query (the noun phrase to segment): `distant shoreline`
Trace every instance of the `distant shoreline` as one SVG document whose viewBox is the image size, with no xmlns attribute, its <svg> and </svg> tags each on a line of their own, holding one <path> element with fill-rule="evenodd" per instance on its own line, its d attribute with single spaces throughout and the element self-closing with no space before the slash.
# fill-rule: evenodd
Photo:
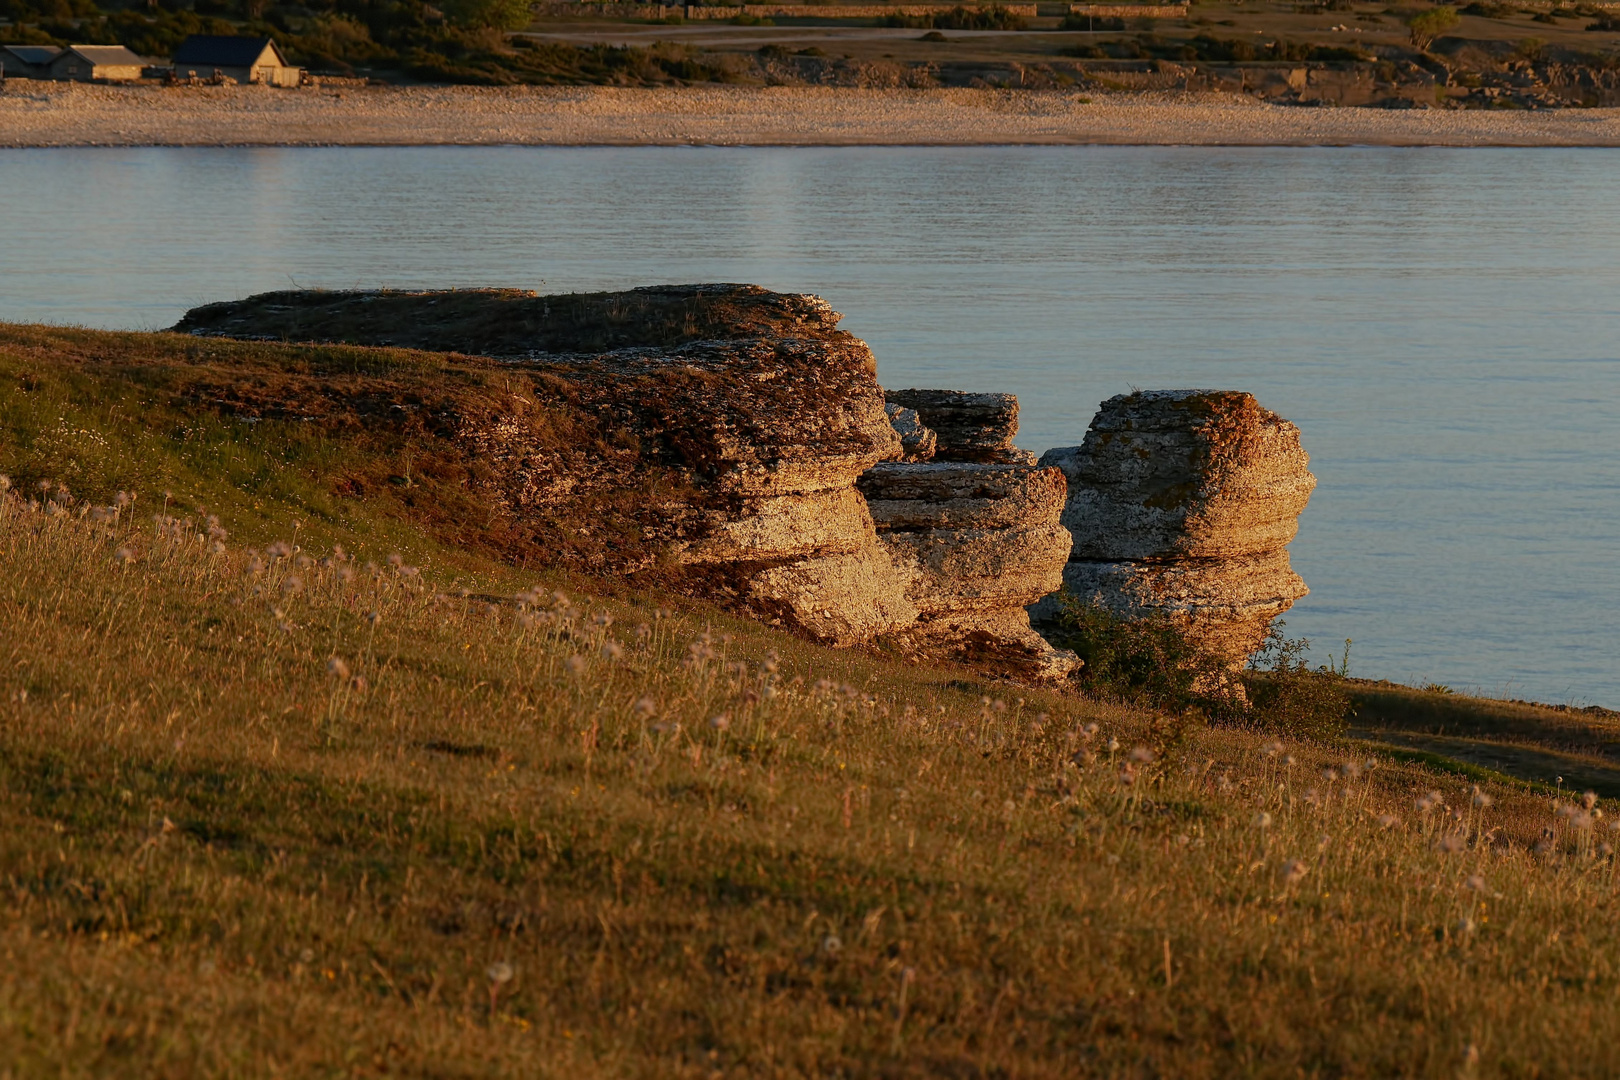
<svg viewBox="0 0 1620 1080">
<path fill-rule="evenodd" d="M 310 89 L 111 87 L 9 80 L 0 90 L 0 147 L 538 145 L 569 146 L 692 145 L 820 146 L 1083 145 L 1620 147 L 1620 108 L 1525 111 L 1398 110 L 1280 106 L 1227 95 L 1115 94 L 964 89 L 892 90 L 804 87 L 745 88 L 708 86 L 644 89 L 596 87 L 441 87 Z"/>
</svg>

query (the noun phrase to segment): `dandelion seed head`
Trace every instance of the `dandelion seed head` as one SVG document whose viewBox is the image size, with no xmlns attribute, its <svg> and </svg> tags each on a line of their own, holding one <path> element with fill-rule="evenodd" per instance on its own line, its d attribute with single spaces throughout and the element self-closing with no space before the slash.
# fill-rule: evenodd
<svg viewBox="0 0 1620 1080">
<path fill-rule="evenodd" d="M 1583 808 L 1589 811 L 1595 807 L 1598 801 L 1598 794 L 1594 791 L 1588 790 L 1582 796 L 1582 804 Z"/>
<path fill-rule="evenodd" d="M 1378 816 L 1376 820 L 1380 827 L 1386 829 L 1390 829 L 1399 824 L 1399 818 L 1392 814 L 1386 813 Z"/>
<path fill-rule="evenodd" d="M 709 719 L 709 725 L 713 730 L 722 731 L 729 729 L 731 723 L 729 714 L 725 713 L 721 713 Z"/>
<path fill-rule="evenodd" d="M 404 565 L 404 558 L 399 552 L 389 553 L 386 559 L 388 565 L 397 569 Z"/>
<path fill-rule="evenodd" d="M 136 554 L 130 547 L 124 546 L 117 549 L 114 555 L 114 560 L 121 565 L 128 565 L 136 561 Z"/>
<path fill-rule="evenodd" d="M 340 657 L 334 655 L 328 659 L 326 666 L 328 673 L 339 679 L 348 679 L 351 674 L 348 664 Z"/>
<path fill-rule="evenodd" d="M 645 719 L 657 714 L 657 703 L 649 696 L 643 696 L 634 703 L 633 710 L 636 716 Z"/>
<path fill-rule="evenodd" d="M 1466 889 L 1477 892 L 1487 892 L 1488 886 L 1484 877 L 1478 874 L 1474 874 L 1469 876 L 1463 883 Z"/>
<path fill-rule="evenodd" d="M 1268 812 L 1260 811 L 1254 817 L 1253 822 L 1256 827 L 1262 829 L 1268 829 L 1272 824 L 1273 818 Z"/>
<path fill-rule="evenodd" d="M 1279 876 L 1284 884 L 1290 886 L 1297 883 L 1307 875 L 1309 868 L 1302 860 L 1292 859 L 1285 862 L 1279 870 Z"/>
<path fill-rule="evenodd" d="M 565 666 L 570 673 L 577 676 L 585 672 L 588 665 L 586 660 L 583 656 L 575 654 L 569 657 L 565 662 Z"/>
<path fill-rule="evenodd" d="M 1117 753 L 1121 745 L 1117 737 L 1110 737 L 1106 745 L 1107 749 L 1109 753 Z"/>
<path fill-rule="evenodd" d="M 624 654 L 624 649 L 617 641 L 611 640 L 607 640 L 602 646 L 600 651 L 603 658 L 611 662 L 615 662 L 621 659 Z"/>
<path fill-rule="evenodd" d="M 1136 746 L 1129 753 L 1129 759 L 1133 762 L 1141 764 L 1145 764 L 1153 762 L 1155 758 L 1154 752 L 1146 746 Z"/>
<path fill-rule="evenodd" d="M 500 985 L 511 981 L 515 973 L 511 965 L 505 962 L 498 961 L 489 965 L 486 969 L 486 975 L 493 984 Z"/>
<path fill-rule="evenodd" d="M 304 584 L 303 579 L 298 575 L 294 574 L 290 574 L 281 582 L 281 591 L 289 595 L 301 593 L 304 588 Z"/>
</svg>

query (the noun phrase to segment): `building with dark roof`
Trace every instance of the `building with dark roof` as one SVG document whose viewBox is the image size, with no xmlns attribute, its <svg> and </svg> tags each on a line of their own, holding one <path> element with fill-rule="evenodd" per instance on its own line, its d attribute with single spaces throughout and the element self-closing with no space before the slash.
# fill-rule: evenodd
<svg viewBox="0 0 1620 1080">
<path fill-rule="evenodd" d="M 302 80 L 303 70 L 287 63 L 273 39 L 265 37 L 208 35 L 193 35 L 184 40 L 171 58 L 175 77 L 181 79 L 209 79 L 217 76 L 243 84 L 297 87 Z"/>
<path fill-rule="evenodd" d="M 123 46 L 85 45 L 73 45 L 59 52 L 46 67 L 47 77 L 55 80 L 88 81 L 94 80 L 131 81 L 140 79 L 147 61 Z"/>
<path fill-rule="evenodd" d="M 7 78 L 47 78 L 49 64 L 64 51 L 58 47 L 49 46 L 7 45 L 0 47 L 0 74 Z"/>
</svg>

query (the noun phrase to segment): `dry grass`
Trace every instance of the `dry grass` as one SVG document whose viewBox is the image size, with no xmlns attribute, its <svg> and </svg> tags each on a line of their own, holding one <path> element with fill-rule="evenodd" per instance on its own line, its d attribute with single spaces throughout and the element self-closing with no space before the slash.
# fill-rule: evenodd
<svg viewBox="0 0 1620 1080">
<path fill-rule="evenodd" d="M 375 468 L 380 443 L 308 423 L 187 416 L 182 338 L 9 328 L 0 340 L 0 468 L 20 481 L 0 505 L 0 1076 L 558 1075 L 733 1076 L 1602 1076 L 1620 1067 L 1611 821 L 1512 784 L 1488 784 L 1478 806 L 1468 779 L 1348 745 L 1276 744 L 1244 731 L 1202 731 L 1169 757 L 1131 760 L 1163 727 L 1152 715 L 861 653 L 833 652 L 669 596 L 587 597 L 602 582 L 522 573 L 447 541 L 394 497 L 333 494 L 334 471 Z M 387 365 L 390 379 L 463 379 L 462 369 L 386 351 L 197 343 L 192 373 L 213 381 L 224 356 L 254 377 L 301 364 Z"/>
<path fill-rule="evenodd" d="M 1602 1075 L 1616 1068 L 1614 873 L 1602 821 L 1511 792 L 1477 807 L 1466 785 L 1326 747 L 1275 747 L 1242 733 L 1206 733 L 1172 760 L 1130 760 L 1151 718 L 867 656 L 834 653 L 724 618 L 533 593 L 496 602 L 439 593 L 407 564 L 374 568 L 287 545 L 256 553 L 207 536 L 207 523 L 70 503 L 33 509 L 13 495 L 0 513 L 0 849 L 5 917 L 0 943 L 0 1056 L 14 1075 L 1238 1075 Z M 1457 809 L 1413 806 L 1433 786 Z"/>
</svg>

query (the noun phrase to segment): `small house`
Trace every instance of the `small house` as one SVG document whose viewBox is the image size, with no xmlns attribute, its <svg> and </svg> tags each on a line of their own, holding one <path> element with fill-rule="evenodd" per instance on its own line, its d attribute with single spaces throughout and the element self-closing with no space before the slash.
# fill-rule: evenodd
<svg viewBox="0 0 1620 1080">
<path fill-rule="evenodd" d="M 123 46 L 74 45 L 63 50 L 49 62 L 46 77 L 57 80 L 80 81 L 131 81 L 140 79 L 146 61 Z"/>
<path fill-rule="evenodd" d="M 273 39 L 266 37 L 208 35 L 193 35 L 184 40 L 173 56 L 174 76 L 179 79 L 210 79 L 217 75 L 239 83 L 296 88 L 302 82 L 303 70 L 287 63 Z"/>
<path fill-rule="evenodd" d="M 54 46 L 9 45 L 0 47 L 0 75 L 6 78 L 48 78 L 49 64 L 60 55 L 63 50 Z"/>
</svg>

